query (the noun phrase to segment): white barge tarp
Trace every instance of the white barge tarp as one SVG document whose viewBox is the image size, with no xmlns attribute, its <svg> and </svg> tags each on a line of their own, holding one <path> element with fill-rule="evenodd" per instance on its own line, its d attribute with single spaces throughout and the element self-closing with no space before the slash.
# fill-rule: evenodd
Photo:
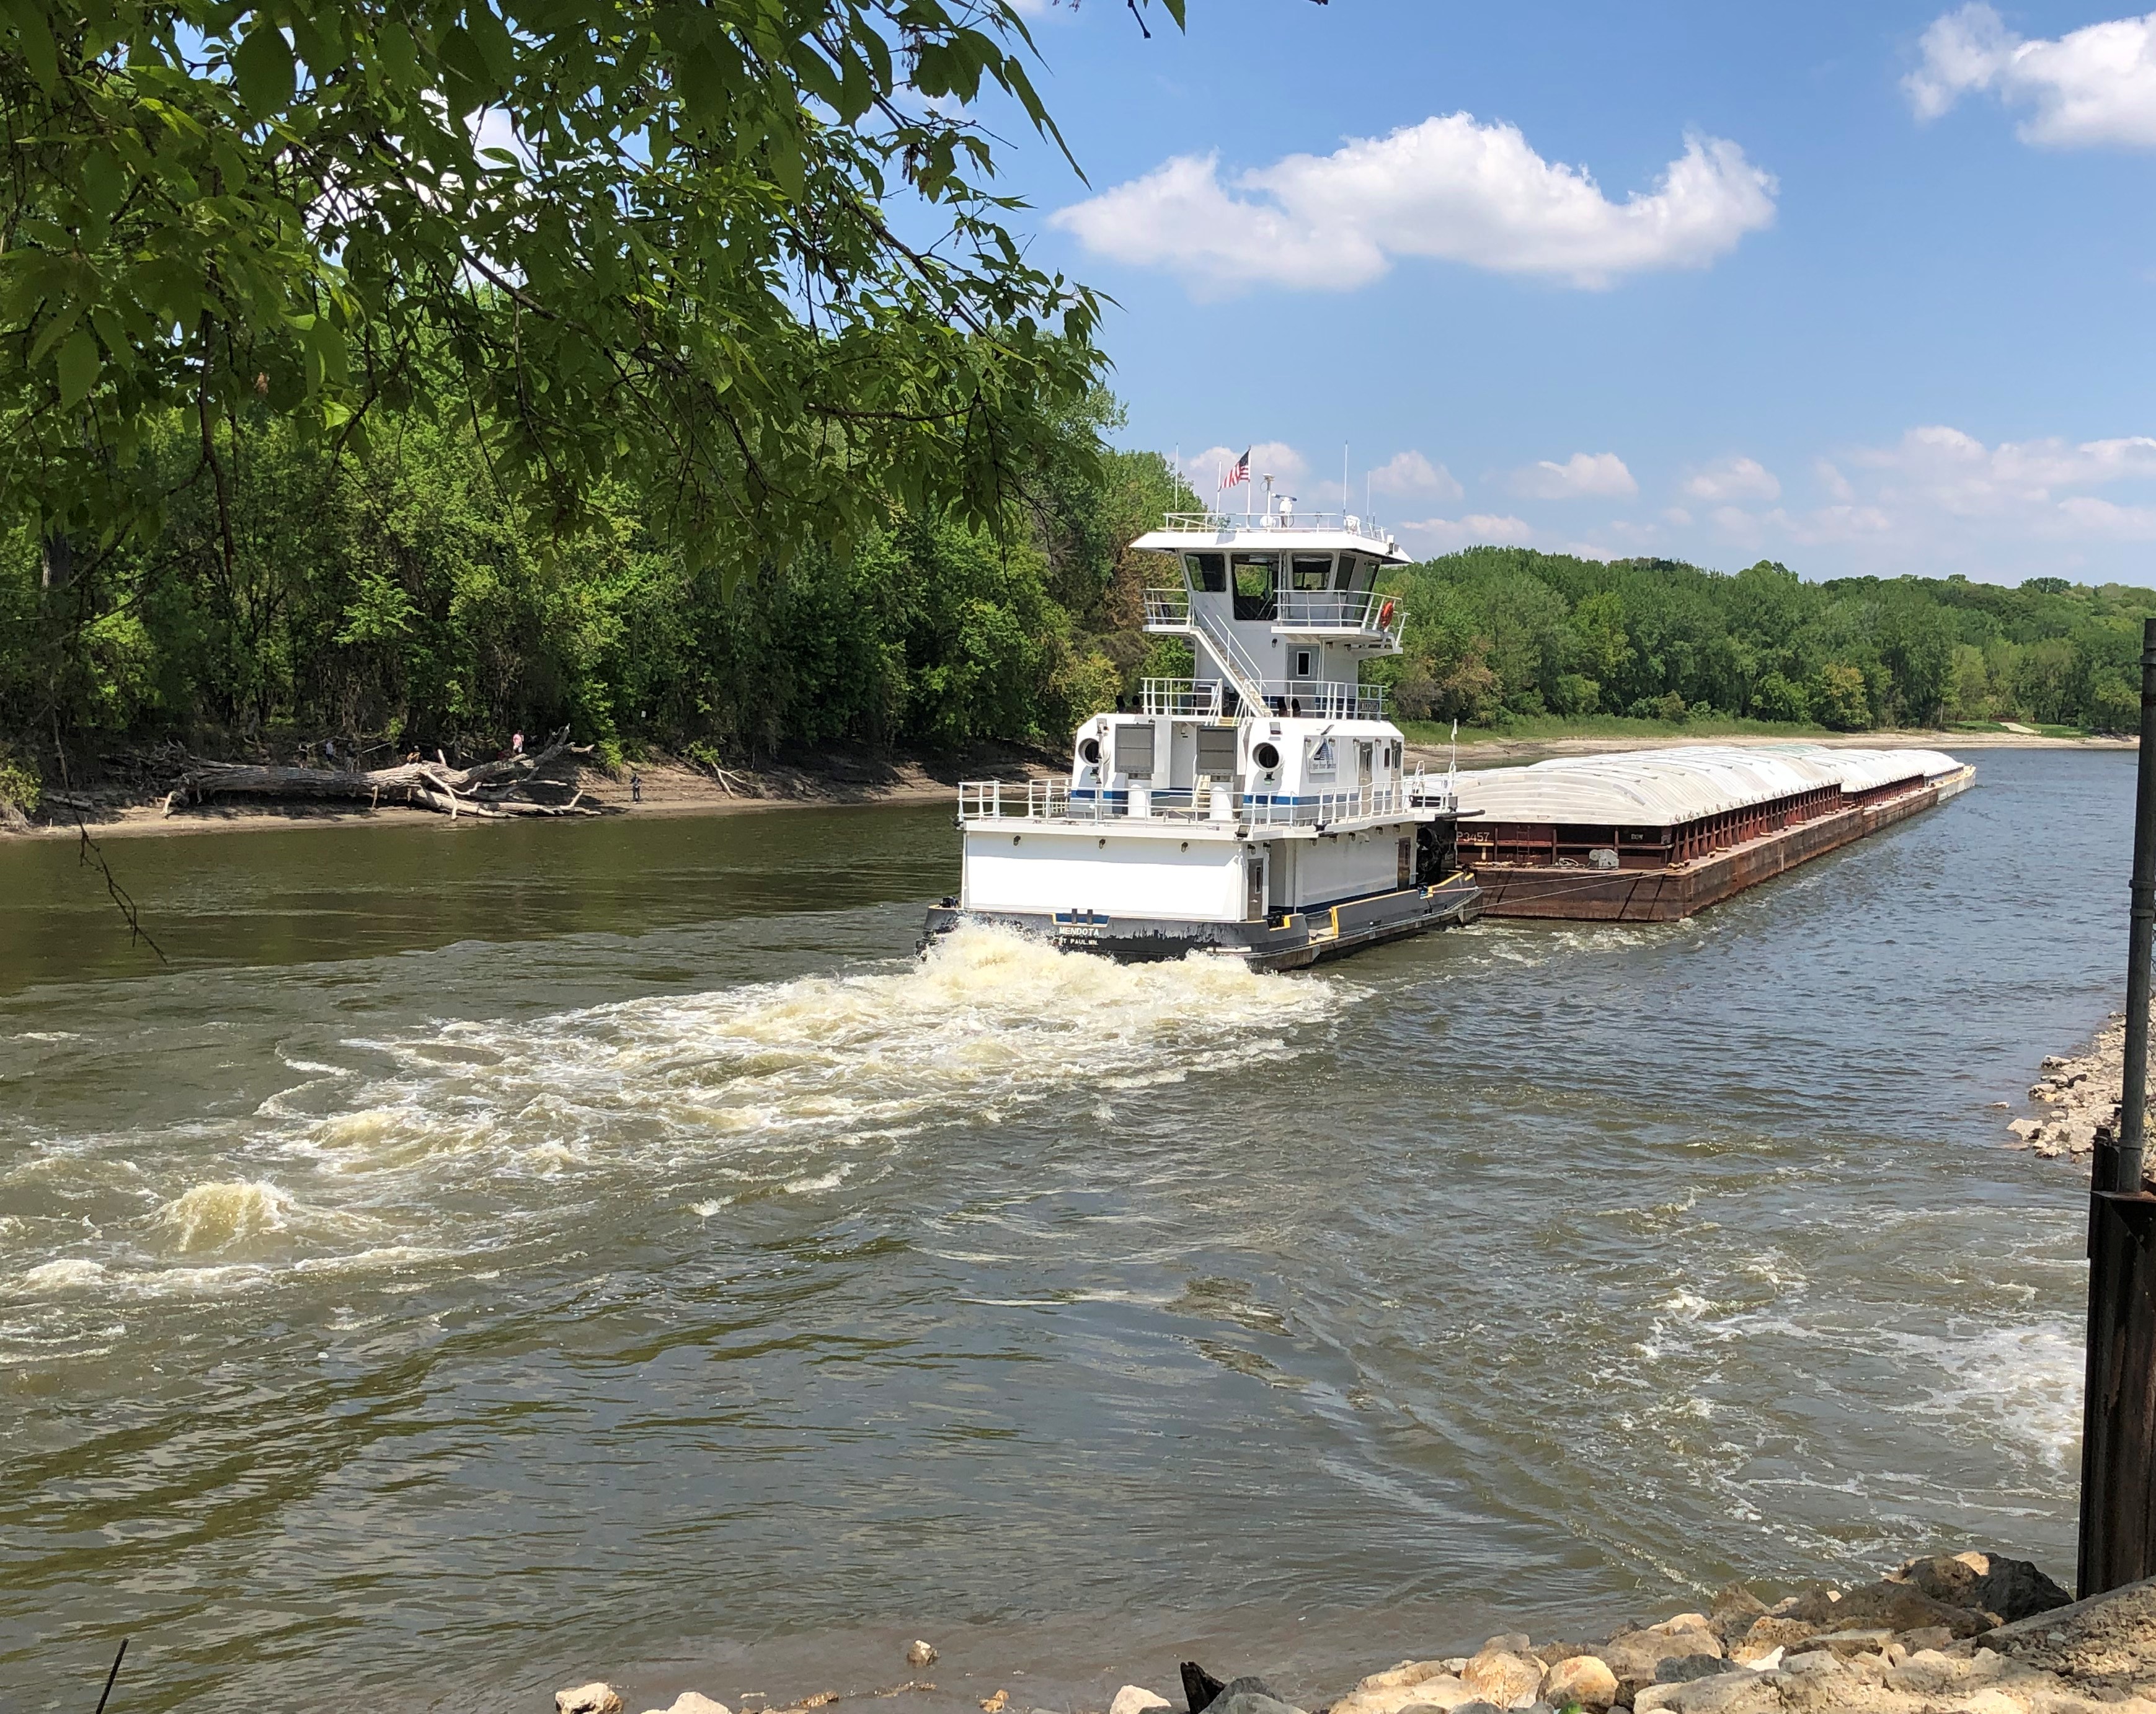
<svg viewBox="0 0 2156 1714">
<path fill-rule="evenodd" d="M 1791 743 L 1751 747 L 1707 746 L 1553 758 L 1526 767 L 1466 771 L 1457 777 L 1460 808 L 1486 822 L 1557 825 L 1620 825 L 1666 828 L 1832 785 L 1852 794 L 1905 781 L 1912 783 L 1957 772 L 1963 764 L 1941 752 L 1917 749 L 1875 750 Z"/>
</svg>

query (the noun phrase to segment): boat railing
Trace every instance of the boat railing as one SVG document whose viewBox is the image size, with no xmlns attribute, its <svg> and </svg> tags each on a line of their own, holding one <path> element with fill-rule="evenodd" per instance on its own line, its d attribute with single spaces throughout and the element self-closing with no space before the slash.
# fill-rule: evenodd
<svg viewBox="0 0 2156 1714">
<path fill-rule="evenodd" d="M 1225 702 L 1223 685 L 1217 681 L 1191 679 L 1147 679 L 1141 680 L 1141 708 L 1146 715 L 1216 720 L 1224 718 Z"/>
<path fill-rule="evenodd" d="M 1404 622 L 1404 606 L 1394 597 L 1378 592 L 1337 592 L 1307 593 L 1281 590 L 1276 597 L 1272 628 L 1277 632 L 1332 634 L 1346 633 L 1361 638 L 1382 638 L 1393 644 L 1399 643 Z"/>
<path fill-rule="evenodd" d="M 1063 779 L 962 782 L 958 815 L 963 823 L 1024 821 L 1091 824 L 1136 821 L 1236 824 L 1250 828 L 1331 827 L 1336 824 L 1399 816 L 1419 808 L 1454 808 L 1442 777 L 1434 781 L 1418 772 L 1384 783 L 1366 784 L 1287 798 L 1235 793 L 1224 784 L 1211 784 L 1201 792 L 1186 787 L 1168 794 L 1146 789 L 1116 793 L 1073 788 Z"/>
<path fill-rule="evenodd" d="M 1376 720 L 1384 718 L 1387 693 L 1383 686 L 1341 682 L 1297 680 L 1256 681 L 1250 686 L 1260 698 L 1255 705 L 1235 687 L 1214 680 L 1149 678 L 1141 680 L 1139 712 L 1150 716 L 1214 720 L 1275 717 Z"/>
<path fill-rule="evenodd" d="M 1166 514 L 1163 533 L 1209 535 L 1245 530 L 1306 530 L 1345 533 L 1381 543 L 1389 539 L 1373 521 L 1353 513 L 1308 511 L 1250 511 L 1241 514 L 1209 511 Z"/>
<path fill-rule="evenodd" d="M 1186 587 L 1162 587 L 1147 588 L 1144 593 L 1145 625 L 1151 630 L 1186 631 L 1190 626 L 1190 593 Z"/>
</svg>

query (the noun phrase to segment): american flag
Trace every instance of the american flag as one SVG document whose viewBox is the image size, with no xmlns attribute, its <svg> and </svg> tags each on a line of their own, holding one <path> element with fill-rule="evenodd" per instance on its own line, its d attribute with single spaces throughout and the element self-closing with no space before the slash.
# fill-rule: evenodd
<svg viewBox="0 0 2156 1714">
<path fill-rule="evenodd" d="M 1224 489 L 1231 488 L 1247 480 L 1250 472 L 1251 451 L 1248 448 L 1238 462 L 1224 473 L 1219 485 Z"/>
</svg>

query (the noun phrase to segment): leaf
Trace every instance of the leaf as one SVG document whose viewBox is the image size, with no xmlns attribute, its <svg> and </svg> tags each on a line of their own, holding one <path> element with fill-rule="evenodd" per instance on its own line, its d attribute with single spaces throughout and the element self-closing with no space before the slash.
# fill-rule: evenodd
<svg viewBox="0 0 2156 1714">
<path fill-rule="evenodd" d="M 466 8 L 467 28 L 470 39 L 475 44 L 495 91 L 506 91 L 515 81 L 516 71 L 516 50 L 514 40 L 502 20 L 484 4 L 475 3 Z"/>
<path fill-rule="evenodd" d="M 40 89 L 49 96 L 56 90 L 59 80 L 56 48 L 38 0 L 19 0 L 13 9 L 23 53 Z"/>
<path fill-rule="evenodd" d="M 420 81 L 418 50 L 412 34 L 402 22 L 392 18 L 385 21 L 376 33 L 377 63 L 398 89 L 408 92 L 417 88 Z"/>
<path fill-rule="evenodd" d="M 85 202 L 97 218 L 109 221 L 122 205 L 126 195 L 126 176 L 120 162 L 105 150 L 93 148 L 85 155 L 81 171 L 83 195 Z"/>
<path fill-rule="evenodd" d="M 290 104 L 295 90 L 295 68 L 291 48 L 280 29 L 264 20 L 258 12 L 255 23 L 231 58 L 234 74 L 242 100 L 251 115 L 259 121 Z"/>
<path fill-rule="evenodd" d="M 97 340 L 88 328 L 80 328 L 69 336 L 61 349 L 57 364 L 62 406 L 70 409 L 85 400 L 97 380 L 100 366 Z"/>
</svg>

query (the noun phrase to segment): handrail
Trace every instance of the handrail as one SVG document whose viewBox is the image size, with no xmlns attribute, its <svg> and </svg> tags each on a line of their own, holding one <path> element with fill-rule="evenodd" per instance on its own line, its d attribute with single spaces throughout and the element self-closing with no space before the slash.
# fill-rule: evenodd
<svg viewBox="0 0 2156 1714">
<path fill-rule="evenodd" d="M 1373 521 L 1352 513 L 1315 511 L 1253 511 L 1238 515 L 1221 512 L 1169 513 L 1164 516 L 1163 533 L 1212 534 L 1248 529 L 1291 529 L 1332 531 L 1384 544 L 1392 539 Z"/>
<path fill-rule="evenodd" d="M 959 788 L 959 813 L 962 822 L 1024 820 L 1089 824 L 1135 820 L 1220 824 L 1210 796 L 1188 803 L 1167 803 L 1150 794 L 1143 815 L 1133 814 L 1127 798 L 1116 798 L 1101 793 L 1074 793 L 1067 782 L 1059 778 L 962 782 Z M 1419 771 L 1391 784 L 1360 786 L 1289 800 L 1237 793 L 1230 798 L 1229 819 L 1246 828 L 1328 828 L 1341 824 L 1399 816 L 1419 808 L 1456 809 L 1445 777 L 1430 777 Z"/>
<path fill-rule="evenodd" d="M 1203 608 L 1194 604 L 1189 611 L 1192 627 L 1214 656 L 1245 703 L 1262 706 L 1265 700 L 1263 670 L 1250 656 L 1221 622 Z"/>
<path fill-rule="evenodd" d="M 1145 626 L 1149 629 L 1158 629 L 1180 631 L 1188 629 L 1192 605 L 1189 590 L 1183 587 L 1147 588 L 1143 593 Z"/>
<path fill-rule="evenodd" d="M 1284 589 L 1276 597 L 1273 625 L 1274 630 L 1342 630 L 1370 636 L 1382 636 L 1397 644 L 1404 624 L 1404 607 L 1395 597 L 1379 592 L 1296 592 Z"/>
</svg>

